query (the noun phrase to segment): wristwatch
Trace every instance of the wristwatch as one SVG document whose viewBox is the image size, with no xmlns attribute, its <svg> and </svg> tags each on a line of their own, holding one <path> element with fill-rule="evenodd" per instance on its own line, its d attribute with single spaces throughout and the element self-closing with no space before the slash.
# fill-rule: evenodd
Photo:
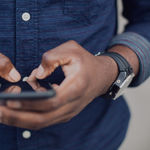
<svg viewBox="0 0 150 150">
<path fill-rule="evenodd" d="M 123 94 L 124 89 L 125 89 L 129 86 L 133 79 L 135 75 L 133 72 L 133 70 L 131 66 L 125 58 L 119 54 L 115 52 L 107 52 L 105 53 L 99 53 L 95 55 L 98 56 L 108 56 L 112 58 L 117 64 L 118 68 L 118 76 L 117 78 L 110 87 L 108 91 L 107 91 L 105 95 L 102 95 L 106 98 L 108 98 L 116 100 L 117 98 Z"/>
</svg>

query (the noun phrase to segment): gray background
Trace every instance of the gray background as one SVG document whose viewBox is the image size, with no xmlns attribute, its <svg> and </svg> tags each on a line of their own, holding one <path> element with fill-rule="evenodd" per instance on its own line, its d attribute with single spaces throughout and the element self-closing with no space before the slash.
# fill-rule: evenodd
<svg viewBox="0 0 150 150">
<path fill-rule="evenodd" d="M 128 89 L 125 91 L 125 95 L 127 99 L 128 104 L 130 108 L 131 114 L 131 119 L 128 132 L 125 140 L 119 150 L 150 150 L 150 116 L 149 118 L 150 110 L 150 87 L 150 79 L 149 79 L 139 87 L 132 89 Z M 122 9 L 121 0 L 118 0 L 119 12 L 119 32 L 122 32 L 124 26 L 127 22 L 121 15 Z"/>
</svg>

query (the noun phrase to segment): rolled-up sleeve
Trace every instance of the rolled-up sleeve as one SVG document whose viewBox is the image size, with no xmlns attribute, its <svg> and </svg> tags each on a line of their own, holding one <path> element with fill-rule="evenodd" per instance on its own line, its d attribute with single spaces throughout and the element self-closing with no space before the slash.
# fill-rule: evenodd
<svg viewBox="0 0 150 150">
<path fill-rule="evenodd" d="M 134 80 L 131 85 L 132 86 L 136 86 L 144 82 L 150 75 L 150 0 L 141 0 L 143 1 L 137 0 L 123 0 L 124 8 L 124 15 L 128 20 L 129 22 L 125 29 L 124 33 L 118 35 L 113 38 L 109 46 L 111 47 L 115 45 L 124 45 L 128 47 L 134 51 L 137 55 L 139 59 L 140 65 L 140 69 L 139 73 Z"/>
</svg>

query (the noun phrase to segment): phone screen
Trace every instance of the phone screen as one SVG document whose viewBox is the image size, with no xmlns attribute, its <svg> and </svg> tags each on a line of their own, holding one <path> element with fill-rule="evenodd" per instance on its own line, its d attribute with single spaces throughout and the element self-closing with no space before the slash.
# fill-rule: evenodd
<svg viewBox="0 0 150 150">
<path fill-rule="evenodd" d="M 55 90 L 54 90 L 49 82 L 42 80 L 38 80 L 34 82 L 25 82 L 21 81 L 17 83 L 12 83 L 5 81 L 0 83 L 0 100 L 26 100 L 24 99 L 30 100 L 28 99 L 32 100 L 47 99 L 55 96 L 56 94 Z"/>
</svg>

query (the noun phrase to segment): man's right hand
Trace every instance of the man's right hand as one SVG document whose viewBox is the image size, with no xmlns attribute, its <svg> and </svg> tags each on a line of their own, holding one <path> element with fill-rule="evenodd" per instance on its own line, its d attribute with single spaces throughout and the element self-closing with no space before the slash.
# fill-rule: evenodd
<svg viewBox="0 0 150 150">
<path fill-rule="evenodd" d="M 17 71 L 12 63 L 9 58 L 0 53 L 0 77 L 4 78 L 4 79 L 9 81 L 10 82 L 18 82 L 21 78 L 21 77 L 18 71 Z"/>
</svg>

